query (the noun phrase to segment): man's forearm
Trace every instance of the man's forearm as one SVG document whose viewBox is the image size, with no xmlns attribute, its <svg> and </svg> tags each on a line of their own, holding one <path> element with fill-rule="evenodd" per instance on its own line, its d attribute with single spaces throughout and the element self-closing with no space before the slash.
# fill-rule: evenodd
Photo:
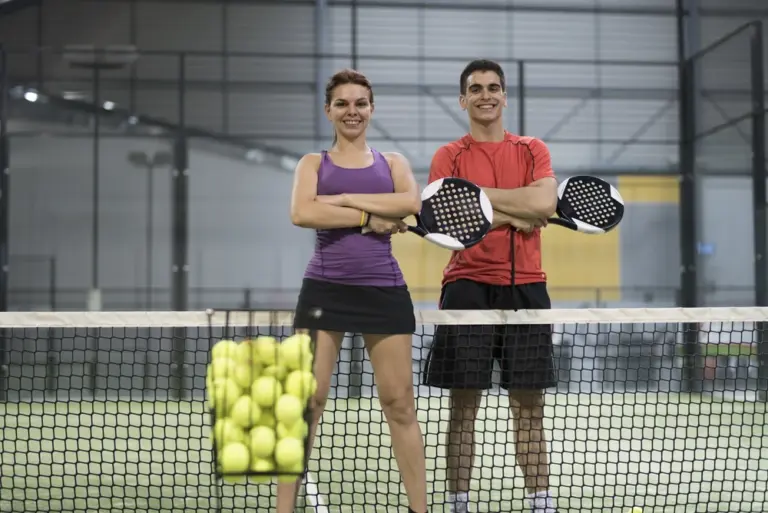
<svg viewBox="0 0 768 513">
<path fill-rule="evenodd" d="M 511 225 L 513 221 L 513 217 L 508 215 L 503 212 L 494 209 L 494 214 L 493 221 L 491 225 L 491 230 L 500 227 L 500 226 Z"/>
<path fill-rule="evenodd" d="M 530 186 L 513 189 L 505 189 L 483 188 L 495 210 L 515 217 L 527 219 L 545 219 L 552 216 L 555 211 L 557 200 L 547 188 Z"/>
</svg>

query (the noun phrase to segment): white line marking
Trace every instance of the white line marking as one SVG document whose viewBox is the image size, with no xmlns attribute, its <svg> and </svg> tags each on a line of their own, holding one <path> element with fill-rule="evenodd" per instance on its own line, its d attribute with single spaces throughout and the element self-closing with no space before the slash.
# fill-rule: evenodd
<svg viewBox="0 0 768 513">
<path fill-rule="evenodd" d="M 329 513 L 329 510 L 325 504 L 321 495 L 320 494 L 316 483 L 309 472 L 307 472 L 305 480 L 305 490 L 307 495 L 307 499 L 309 503 L 314 509 L 316 513 Z"/>
</svg>

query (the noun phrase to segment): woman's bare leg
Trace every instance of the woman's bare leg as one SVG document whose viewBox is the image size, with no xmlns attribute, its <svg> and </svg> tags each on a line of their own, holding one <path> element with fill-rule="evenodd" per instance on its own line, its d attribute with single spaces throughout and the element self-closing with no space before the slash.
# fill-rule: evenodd
<svg viewBox="0 0 768 513">
<path fill-rule="evenodd" d="M 313 417 L 309 432 L 309 443 L 310 451 L 313 446 L 317 426 L 322 416 L 329 392 L 331 380 L 343 339 L 344 333 L 336 332 L 318 331 L 316 345 L 316 349 L 313 370 L 317 383 L 317 389 L 312 399 Z M 279 483 L 277 491 L 277 513 L 293 513 L 299 484 L 298 480 L 291 483 Z"/>
<path fill-rule="evenodd" d="M 412 369 L 412 335 L 407 335 L 364 335 L 366 344 L 374 371 L 375 381 L 381 406 L 388 423 L 392 441 L 393 450 L 408 498 L 410 508 L 417 513 L 427 513 L 425 453 L 424 441 L 416 413 Z"/>
</svg>

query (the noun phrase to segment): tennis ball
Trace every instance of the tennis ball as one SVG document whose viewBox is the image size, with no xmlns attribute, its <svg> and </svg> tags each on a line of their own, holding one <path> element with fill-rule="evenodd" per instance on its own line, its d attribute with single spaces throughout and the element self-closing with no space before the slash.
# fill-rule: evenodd
<svg viewBox="0 0 768 513">
<path fill-rule="evenodd" d="M 638 507 L 634 507 L 628 512 L 631 513 L 643 513 L 642 510 L 642 508 Z"/>
<path fill-rule="evenodd" d="M 214 379 L 211 385 L 208 389 L 209 403 L 211 407 L 216 410 L 216 416 L 223 416 L 231 409 L 237 400 L 242 394 L 242 390 L 232 379 Z"/>
<path fill-rule="evenodd" d="M 311 340 L 308 334 L 295 334 L 285 339 L 280 345 L 280 357 L 282 362 L 289 368 L 293 370 L 310 370 L 312 367 L 312 361 Z"/>
<path fill-rule="evenodd" d="M 279 398 L 275 406 L 275 416 L 278 422 L 287 426 L 291 426 L 302 417 L 303 411 L 303 405 L 299 398 L 293 395 L 285 394 Z"/>
<path fill-rule="evenodd" d="M 253 359 L 265 367 L 273 365 L 276 363 L 278 356 L 279 345 L 275 338 L 270 336 L 259 336 L 252 343 L 254 351 L 254 355 Z"/>
<path fill-rule="evenodd" d="M 262 375 L 275 377 L 277 380 L 282 381 L 286 376 L 288 372 L 288 368 L 281 363 L 283 362 L 279 362 L 274 365 L 269 366 L 263 369 Z"/>
<path fill-rule="evenodd" d="M 235 358 L 238 351 L 238 344 L 234 340 L 226 339 L 222 339 L 215 344 L 211 349 L 211 361 L 221 358 Z"/>
<path fill-rule="evenodd" d="M 297 370 L 290 373 L 285 380 L 285 392 L 297 397 L 303 401 L 305 401 L 310 397 L 315 394 L 317 387 L 317 382 L 314 376 L 311 372 L 302 370 Z"/>
<path fill-rule="evenodd" d="M 277 423 L 274 413 L 271 409 L 262 409 L 261 414 L 257 422 L 256 421 L 256 426 L 262 426 L 267 427 L 274 430 Z"/>
<path fill-rule="evenodd" d="M 208 372 L 214 380 L 224 378 L 234 378 L 236 372 L 237 366 L 234 360 L 227 358 L 218 358 L 213 360 L 212 360 L 208 367 Z"/>
<path fill-rule="evenodd" d="M 302 441 L 291 437 L 287 437 L 278 441 L 275 447 L 274 454 L 276 463 L 280 469 L 294 468 L 297 464 L 301 464 L 303 462 L 304 454 L 304 446 Z"/>
<path fill-rule="evenodd" d="M 230 443 L 225 445 L 219 455 L 219 457 L 222 473 L 227 474 L 245 473 L 248 469 L 250 456 L 249 451 L 246 445 L 242 443 Z"/>
<path fill-rule="evenodd" d="M 238 385 L 247 390 L 259 376 L 261 371 L 261 366 L 245 362 L 238 362 L 235 367 L 234 370 L 233 378 Z"/>
<path fill-rule="evenodd" d="M 245 428 L 249 428 L 255 424 L 258 421 L 261 414 L 261 410 L 258 404 L 254 403 L 250 396 L 246 395 L 239 397 L 232 407 L 230 414 L 230 418 L 241 427 Z"/>
<path fill-rule="evenodd" d="M 238 345 L 235 359 L 239 362 L 247 363 L 253 361 L 255 352 L 252 340 L 242 340 Z"/>
<path fill-rule="evenodd" d="M 257 426 L 249 432 L 251 453 L 256 458 L 266 459 L 272 456 L 276 447 L 276 439 L 274 430 L 264 426 Z"/>
<path fill-rule="evenodd" d="M 259 472 L 270 473 L 274 472 L 275 468 L 274 462 L 270 459 L 254 458 L 251 464 L 251 471 L 255 472 Z M 270 475 L 263 475 L 259 476 L 251 476 L 250 478 L 253 483 L 264 483 L 269 482 L 272 476 Z"/>
<path fill-rule="evenodd" d="M 301 420 L 289 426 L 281 423 L 277 423 L 276 431 L 278 439 L 282 439 L 287 437 L 291 437 L 303 440 L 308 434 L 308 426 L 305 421 Z"/>
<path fill-rule="evenodd" d="M 211 433 L 211 437 L 217 448 L 219 448 L 231 443 L 246 443 L 246 438 L 245 433 L 242 428 L 230 418 L 223 418 L 216 421 L 213 429 Z"/>
<path fill-rule="evenodd" d="M 282 385 L 277 379 L 271 376 L 261 376 L 251 385 L 251 397 L 260 407 L 272 407 L 280 396 L 282 395 Z"/>
</svg>

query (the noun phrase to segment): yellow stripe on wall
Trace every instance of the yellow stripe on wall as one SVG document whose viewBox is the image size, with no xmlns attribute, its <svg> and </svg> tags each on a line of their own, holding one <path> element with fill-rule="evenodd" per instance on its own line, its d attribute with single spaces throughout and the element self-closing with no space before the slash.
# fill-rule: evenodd
<svg viewBox="0 0 768 513">
<path fill-rule="evenodd" d="M 439 298 L 443 272 L 452 252 L 412 234 L 399 234 L 392 237 L 392 245 L 393 253 L 400 266 L 414 302 L 432 302 L 436 307 Z M 413 218 L 408 218 L 407 223 L 414 224 Z"/>
<path fill-rule="evenodd" d="M 679 201 L 679 181 L 677 177 L 673 176 L 640 176 L 624 175 L 618 177 L 618 183 L 617 187 L 619 191 L 626 203 L 650 203 L 677 204 Z"/>
<path fill-rule="evenodd" d="M 620 286 L 620 246 L 619 227 L 604 235 L 588 235 L 552 225 L 542 231 L 542 264 L 547 277 L 549 293 L 553 301 L 595 301 L 596 299 L 613 301 L 621 299 Z"/>
</svg>

